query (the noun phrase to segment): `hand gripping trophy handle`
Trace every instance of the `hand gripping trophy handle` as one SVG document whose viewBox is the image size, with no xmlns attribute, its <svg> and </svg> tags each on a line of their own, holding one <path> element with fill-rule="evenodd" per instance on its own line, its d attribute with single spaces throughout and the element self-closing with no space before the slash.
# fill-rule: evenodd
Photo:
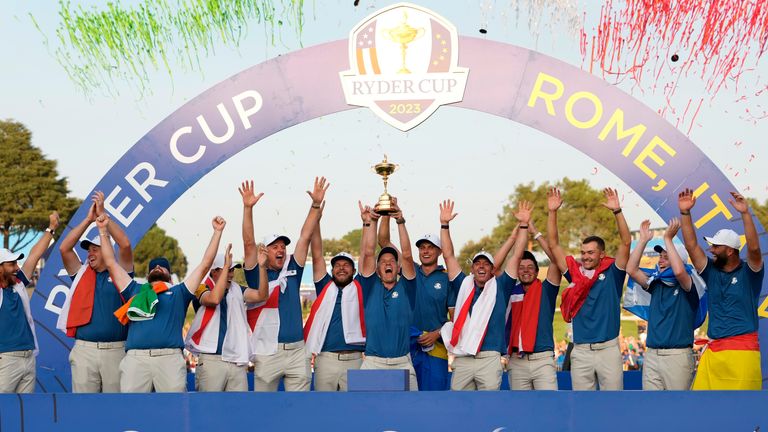
<svg viewBox="0 0 768 432">
<path fill-rule="evenodd" d="M 377 206 L 376 207 L 379 214 L 385 215 L 395 212 L 395 207 L 393 201 L 392 196 L 388 194 L 387 185 L 388 187 L 388 179 L 399 167 L 398 165 L 388 162 L 386 154 L 384 156 L 384 160 L 372 167 L 373 171 L 379 175 L 382 176 L 384 184 L 384 193 L 380 195 Z"/>
</svg>

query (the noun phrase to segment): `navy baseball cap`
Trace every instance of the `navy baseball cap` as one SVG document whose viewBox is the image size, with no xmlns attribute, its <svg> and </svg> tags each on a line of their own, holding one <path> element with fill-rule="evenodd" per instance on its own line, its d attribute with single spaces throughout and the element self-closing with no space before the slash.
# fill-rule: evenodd
<svg viewBox="0 0 768 432">
<path fill-rule="evenodd" d="M 170 264 L 167 258 L 163 257 L 159 257 L 152 259 L 149 263 L 148 268 L 148 272 L 151 272 L 155 267 L 159 266 L 164 268 L 167 269 L 169 273 L 171 272 L 170 265 Z"/>
<path fill-rule="evenodd" d="M 392 247 L 389 246 L 382 248 L 378 255 L 377 259 L 377 263 L 379 261 L 382 256 L 383 255 L 388 253 L 394 255 L 396 261 L 399 261 L 399 255 L 397 249 L 396 249 Z"/>
</svg>

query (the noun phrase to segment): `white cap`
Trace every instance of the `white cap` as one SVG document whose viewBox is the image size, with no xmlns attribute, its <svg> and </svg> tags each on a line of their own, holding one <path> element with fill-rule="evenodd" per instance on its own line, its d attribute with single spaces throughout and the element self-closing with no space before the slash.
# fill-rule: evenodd
<svg viewBox="0 0 768 432">
<path fill-rule="evenodd" d="M 267 246 L 280 239 L 283 240 L 286 246 L 290 244 L 290 240 L 287 236 L 280 234 L 271 234 L 264 237 L 263 242 L 264 245 Z"/>
<path fill-rule="evenodd" d="M 680 244 L 674 243 L 674 246 L 678 254 L 682 260 L 684 264 L 688 263 L 689 257 L 688 253 L 684 246 Z M 664 246 L 660 245 L 655 245 L 654 249 L 657 253 L 666 252 Z"/>
<path fill-rule="evenodd" d="M 425 241 L 432 243 L 436 247 L 441 249 L 441 244 L 439 236 L 429 233 L 425 234 L 418 238 L 418 239 L 415 243 L 416 246 L 419 247 L 419 244 Z"/>
<path fill-rule="evenodd" d="M 224 253 L 218 253 L 215 258 L 211 267 L 211 270 L 222 268 L 223 269 L 224 268 L 225 258 Z M 242 265 L 238 263 L 233 262 L 230 267 L 230 269 L 237 268 L 242 268 Z"/>
<path fill-rule="evenodd" d="M 4 248 L 0 248 L 0 263 L 10 262 L 17 261 L 25 256 L 23 253 L 14 253 L 9 250 Z"/>
<path fill-rule="evenodd" d="M 100 240 L 100 236 L 98 233 L 91 239 L 85 239 L 80 242 L 80 247 L 85 250 L 87 251 L 89 248 L 91 244 L 101 247 Z"/>
<path fill-rule="evenodd" d="M 355 267 L 355 262 L 353 257 L 349 253 L 343 252 L 341 252 L 337 254 L 329 261 L 331 262 L 331 266 L 333 266 L 335 262 L 341 259 L 344 259 L 350 261 L 353 267 Z"/>
<path fill-rule="evenodd" d="M 735 231 L 728 229 L 721 229 L 712 237 L 703 237 L 706 241 L 713 245 L 722 245 L 730 247 L 739 250 L 741 246 L 741 242 L 740 237 Z"/>
<path fill-rule="evenodd" d="M 474 263 L 478 258 L 483 257 L 487 259 L 492 265 L 495 265 L 492 255 L 485 251 L 480 251 L 473 256 L 472 262 Z"/>
</svg>

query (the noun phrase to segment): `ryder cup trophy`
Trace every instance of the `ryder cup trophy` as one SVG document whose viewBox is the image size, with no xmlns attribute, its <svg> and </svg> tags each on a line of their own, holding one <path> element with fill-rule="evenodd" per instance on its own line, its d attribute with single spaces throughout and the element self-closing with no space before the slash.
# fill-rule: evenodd
<svg viewBox="0 0 768 432">
<path fill-rule="evenodd" d="M 384 193 L 380 195 L 376 208 L 378 213 L 382 215 L 387 215 L 395 211 L 395 207 L 391 195 L 389 195 L 387 191 L 388 177 L 397 170 L 398 165 L 388 162 L 386 154 L 384 156 L 384 160 L 372 167 L 377 174 L 383 177 L 384 187 Z"/>
</svg>

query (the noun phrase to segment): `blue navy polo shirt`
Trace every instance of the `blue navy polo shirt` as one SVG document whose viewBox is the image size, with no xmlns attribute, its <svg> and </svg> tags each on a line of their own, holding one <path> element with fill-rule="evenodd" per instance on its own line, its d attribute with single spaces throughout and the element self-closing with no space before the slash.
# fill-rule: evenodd
<svg viewBox="0 0 768 432">
<path fill-rule="evenodd" d="M 553 323 L 556 301 L 559 291 L 559 285 L 555 285 L 547 280 L 542 282 L 542 287 L 540 305 L 537 328 L 536 338 L 533 352 L 554 351 Z"/>
<path fill-rule="evenodd" d="M 737 268 L 730 272 L 723 271 L 715 267 L 713 259 L 708 259 L 707 264 L 700 274 L 707 286 L 709 321 L 707 334 L 710 338 L 716 339 L 755 332 L 758 328 L 758 317 L 757 313 L 758 301 L 765 270 L 765 265 L 757 272 L 750 269 L 748 263 L 742 260 Z"/>
<path fill-rule="evenodd" d="M 507 351 L 507 342 L 505 332 L 506 308 L 514 289 L 517 284 L 517 280 L 508 275 L 505 270 L 501 275 L 496 277 L 497 289 L 495 305 L 490 317 L 484 339 L 479 351 L 495 351 L 505 354 Z M 450 282 L 453 286 L 454 296 L 457 297 L 462 283 L 466 277 L 465 273 L 461 272 Z M 476 286 L 469 313 L 471 314 L 475 304 L 479 297 L 482 293 L 484 289 Z M 460 311 L 455 311 L 456 315 Z"/>
<path fill-rule="evenodd" d="M 24 287 L 28 286 L 30 282 L 20 269 L 16 275 L 20 282 L 13 286 L 2 288 L 3 299 L 0 308 L 0 325 L 2 325 L 2 331 L 0 331 L 0 353 L 14 351 L 35 350 L 34 338 L 22 302 L 21 295 L 27 295 L 26 292 L 19 294 L 14 290 L 14 286 L 23 285 Z"/>
<path fill-rule="evenodd" d="M 577 314 L 573 317 L 573 342 L 579 344 L 604 342 L 618 337 L 620 326 L 621 300 L 626 272 L 618 268 L 614 263 L 600 275 L 591 288 L 585 301 Z M 570 281 L 570 275 L 567 271 L 564 276 Z"/>
<path fill-rule="evenodd" d="M 222 348 L 227 329 L 227 322 L 228 304 L 226 297 L 230 288 L 226 288 L 224 295 L 219 304 L 220 319 L 217 350 L 216 350 L 215 354 L 220 355 L 222 354 Z M 207 286 L 203 285 L 206 288 L 200 292 L 199 296 L 194 298 L 192 303 L 193 307 L 196 312 L 201 307 L 200 298 L 206 292 L 212 291 Z M 240 286 L 241 291 L 244 293 L 247 288 Z"/>
<path fill-rule="evenodd" d="M 355 351 L 365 351 L 365 346 L 360 344 L 354 345 L 346 343 L 344 333 L 341 308 L 342 294 L 341 288 L 338 294 L 337 294 L 332 315 L 321 351 L 326 352 L 346 351 L 350 350 Z M 327 285 L 332 281 L 332 277 L 327 273 L 321 280 L 315 283 L 316 294 L 319 296 Z M 356 289 L 355 284 L 351 283 L 345 289 Z"/>
<path fill-rule="evenodd" d="M 411 281 L 402 276 L 391 290 L 386 289 L 378 275 L 374 273 L 367 278 L 359 274 L 355 277 L 361 285 L 364 297 L 366 330 L 366 345 L 365 354 L 378 357 L 389 358 L 394 358 L 407 355 L 410 350 L 410 324 L 415 300 L 416 282 L 414 277 Z"/>
<path fill-rule="evenodd" d="M 447 274 L 442 266 L 438 266 L 436 270 L 427 275 L 424 272 L 421 265 L 416 265 L 416 283 L 417 287 L 415 301 L 412 325 L 423 331 L 430 331 L 439 330 L 444 323 L 448 321 L 448 308 L 453 308 L 455 305 L 455 300 L 456 296 L 449 293 L 452 288 Z"/>
<path fill-rule="evenodd" d="M 284 292 L 279 293 L 278 309 L 280 321 L 280 325 L 278 337 L 278 343 L 291 343 L 303 340 L 303 320 L 301 306 L 300 288 L 301 280 L 304 268 L 297 263 L 293 255 L 290 255 L 290 260 L 287 269 L 287 286 Z M 259 267 L 258 265 L 252 269 L 245 269 L 245 275 L 248 287 L 255 289 L 259 289 Z M 276 270 L 268 269 L 267 272 L 269 282 L 276 280 L 281 270 Z"/>
<path fill-rule="evenodd" d="M 699 299 L 696 287 L 692 284 L 690 292 L 686 292 L 676 280 L 670 285 L 656 278 L 650 285 L 647 290 L 651 295 L 649 310 L 648 331 L 646 345 L 651 348 L 664 349 L 692 347 L 693 342 L 693 331 L 699 305 Z"/>
<path fill-rule="evenodd" d="M 182 336 L 182 330 L 189 304 L 194 299 L 194 295 L 183 282 L 169 288 L 168 291 L 158 294 L 158 302 L 155 315 L 152 319 L 143 321 L 131 321 L 128 327 L 128 334 L 126 344 L 126 350 L 141 349 L 184 348 L 184 342 Z M 138 293 L 141 285 L 132 280 L 123 293 L 128 298 Z"/>
<path fill-rule="evenodd" d="M 120 323 L 113 313 L 119 309 L 129 297 L 125 293 L 121 294 L 110 278 L 108 270 L 106 270 L 101 272 L 96 272 L 96 280 L 91 321 L 87 324 L 76 329 L 75 339 L 93 342 L 110 342 L 123 341 L 127 339 L 128 328 Z M 130 271 L 129 276 L 133 279 L 134 273 Z M 75 276 L 71 275 L 70 278 L 74 281 Z"/>
</svg>

